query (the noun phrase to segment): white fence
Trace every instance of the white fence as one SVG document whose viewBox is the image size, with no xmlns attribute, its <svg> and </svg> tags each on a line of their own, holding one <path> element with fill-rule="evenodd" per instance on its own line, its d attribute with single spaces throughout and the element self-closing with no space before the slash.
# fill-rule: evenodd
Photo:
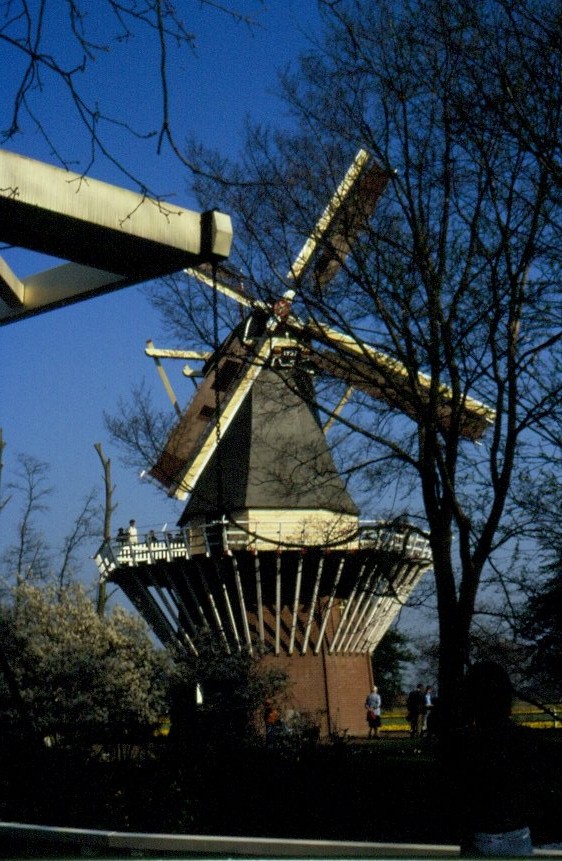
<svg viewBox="0 0 562 861">
<path fill-rule="evenodd" d="M 211 555 L 215 553 L 230 554 L 237 550 L 286 550 L 320 546 L 326 549 L 344 549 L 355 550 L 364 548 L 402 554 L 406 557 L 430 563 L 432 558 L 429 543 L 425 535 L 412 527 L 372 521 L 360 522 L 357 530 L 342 537 L 319 539 L 318 528 L 315 524 L 299 521 L 289 522 L 285 520 L 277 523 L 250 521 L 232 523 L 221 521 L 181 529 L 173 532 L 149 530 L 141 541 L 129 542 L 125 534 L 124 540 L 113 539 L 104 543 L 96 555 L 95 560 L 101 576 L 108 577 L 114 568 L 141 565 L 192 557 L 199 554 Z M 290 541 L 286 536 L 294 536 Z"/>
</svg>

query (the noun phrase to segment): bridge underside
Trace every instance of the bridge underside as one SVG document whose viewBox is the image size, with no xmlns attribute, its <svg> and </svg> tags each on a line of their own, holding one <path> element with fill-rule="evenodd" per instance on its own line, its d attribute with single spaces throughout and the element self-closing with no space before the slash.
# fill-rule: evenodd
<svg viewBox="0 0 562 861">
<path fill-rule="evenodd" d="M 228 256 L 232 239 L 232 226 L 229 216 L 219 212 L 198 213 L 115 186 L 0 149 L 0 240 L 4 243 L 70 261 L 20 279 L 4 259 L 0 258 L 0 325 L 107 292 Z"/>
</svg>

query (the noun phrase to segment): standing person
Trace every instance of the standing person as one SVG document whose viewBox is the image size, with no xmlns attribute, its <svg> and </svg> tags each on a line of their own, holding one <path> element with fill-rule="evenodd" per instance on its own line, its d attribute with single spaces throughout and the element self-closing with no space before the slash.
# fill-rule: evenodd
<svg viewBox="0 0 562 861">
<path fill-rule="evenodd" d="M 137 544 L 138 540 L 138 531 L 136 526 L 136 522 L 133 518 L 129 521 L 128 534 L 128 539 L 130 544 Z"/>
<path fill-rule="evenodd" d="M 374 734 L 374 738 L 378 737 L 379 730 L 381 723 L 381 716 L 382 700 L 378 690 L 377 686 L 373 686 L 372 690 L 367 696 L 365 701 L 366 715 L 369 728 L 368 735 L 369 740 Z"/>
<path fill-rule="evenodd" d="M 266 743 L 269 744 L 273 743 L 279 734 L 280 726 L 280 719 L 279 712 L 268 698 L 265 702 L 263 715 L 266 733 Z"/>
<path fill-rule="evenodd" d="M 424 734 L 427 734 L 428 728 L 428 719 L 431 711 L 433 707 L 433 702 L 432 687 L 428 685 L 425 689 L 424 700 L 424 704 L 423 725 L 422 730 Z"/>
<path fill-rule="evenodd" d="M 435 739 L 439 738 L 443 728 L 440 719 L 440 706 L 438 697 L 432 696 L 432 707 L 427 719 L 427 736 Z"/>
<path fill-rule="evenodd" d="M 410 733 L 412 738 L 419 738 L 422 734 L 425 709 L 425 702 L 423 688 L 421 682 L 409 694 L 407 700 L 407 719 L 410 725 Z"/>
<path fill-rule="evenodd" d="M 461 856 L 524 857 L 533 854 L 529 824 L 534 792 L 533 783 L 542 779 L 537 766 L 533 735 L 537 731 L 515 725 L 511 720 L 512 688 L 509 677 L 503 668 L 490 660 L 472 666 L 466 675 L 465 686 L 466 728 L 446 739 L 450 755 L 449 762 L 452 780 L 457 790 L 460 818 L 464 832 L 461 839 Z"/>
</svg>

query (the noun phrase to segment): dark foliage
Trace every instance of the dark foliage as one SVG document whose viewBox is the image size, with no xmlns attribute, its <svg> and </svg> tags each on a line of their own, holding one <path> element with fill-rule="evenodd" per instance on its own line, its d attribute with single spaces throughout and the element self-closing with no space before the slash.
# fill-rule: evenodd
<svg viewBox="0 0 562 861">
<path fill-rule="evenodd" d="M 562 557 L 559 557 L 552 566 L 552 576 L 542 587 L 540 591 L 530 597 L 524 617 L 522 633 L 531 643 L 531 683 L 543 698 L 555 699 L 559 697 L 562 684 Z"/>
<path fill-rule="evenodd" d="M 263 668 L 259 657 L 238 651 L 226 654 L 222 643 L 204 632 L 196 640 L 197 656 L 178 661 L 176 677 L 172 692 L 172 740 L 184 749 L 218 748 L 261 740 L 261 716 L 266 699 L 282 695 L 286 685 L 285 674 Z M 202 702 L 197 701 L 198 691 Z"/>
<path fill-rule="evenodd" d="M 177 749 L 167 742 L 145 749 L 146 758 L 121 762 L 85 761 L 71 752 L 44 750 L 38 753 L 13 744 L 0 750 L 0 814 L 3 820 L 62 826 L 136 832 L 187 833 L 285 838 L 410 842 L 455 844 L 459 834 L 459 815 L 456 800 L 433 747 L 416 754 L 410 738 L 394 741 L 303 747 L 300 751 L 243 745 L 229 749 L 192 751 L 188 759 L 177 759 Z M 561 798 L 561 785 L 554 775 L 562 753 L 562 740 L 557 732 L 535 733 L 544 753 L 544 784 L 534 790 L 534 842 L 559 838 L 558 823 Z M 378 791 L 373 789 L 373 775 L 380 775 Z M 0 854 L 6 856 L 6 847 L 0 846 Z"/>
<path fill-rule="evenodd" d="M 404 688 L 403 680 L 405 665 L 414 659 L 415 655 L 409 647 L 407 636 L 395 629 L 390 629 L 384 636 L 372 656 L 372 663 L 375 682 L 379 688 L 385 708 L 392 708 L 397 702 Z"/>
</svg>

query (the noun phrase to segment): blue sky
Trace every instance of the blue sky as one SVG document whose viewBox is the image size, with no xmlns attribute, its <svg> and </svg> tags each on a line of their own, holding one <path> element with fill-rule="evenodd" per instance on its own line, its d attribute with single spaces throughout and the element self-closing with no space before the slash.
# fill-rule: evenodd
<svg viewBox="0 0 562 861">
<path fill-rule="evenodd" d="M 39 522 L 55 547 L 70 529 L 83 497 L 96 485 L 102 492 L 102 469 L 93 444 L 101 441 L 105 454 L 111 457 L 116 500 L 115 528 L 135 516 L 141 530 L 177 521 L 184 504 L 170 500 L 121 465 L 104 429 L 103 411 L 114 412 L 119 398 L 127 399 L 132 387 L 145 377 L 152 389 L 156 405 L 169 405 L 151 360 L 144 356 L 145 341 L 151 337 L 158 346 L 166 346 L 166 335 L 139 286 L 0 328 L 0 421 L 5 443 L 2 485 L 5 492 L 14 475 L 18 454 L 30 455 L 50 465 L 50 482 L 53 487 L 49 513 Z M 254 17 L 258 24 L 252 29 L 192 0 L 182 0 L 185 18 L 197 41 L 195 51 L 173 52 L 172 110 L 178 142 L 191 137 L 234 157 L 243 144 L 245 118 L 264 123 L 281 121 L 283 108 L 275 94 L 278 70 L 295 61 L 320 28 L 315 0 L 225 0 L 224 4 Z M 89 85 L 91 94 L 101 97 L 105 109 L 148 130 L 157 124 L 158 92 L 147 80 L 151 73 L 148 43 L 141 36 L 109 56 L 99 58 Z M 190 176 L 167 148 L 158 156 L 155 139 L 139 142 L 115 128 L 108 139 L 128 169 L 154 192 L 171 197 L 179 205 L 198 208 L 189 188 Z M 39 103 L 59 144 L 77 171 L 89 158 L 88 141 L 60 90 L 46 79 Z M 25 127 L 6 147 L 15 152 L 55 164 L 46 142 L 32 129 Z M 21 277 L 52 263 L 26 252 L 11 250 L 0 252 Z M 14 501 L 5 508 L 0 519 L 0 553 L 13 541 L 20 514 Z M 99 158 L 90 173 L 100 180 L 135 188 L 112 164 Z M 8 55 L 2 56 L 5 80 L 17 75 L 18 67 Z M 3 128 L 10 108 L 7 85 L 2 98 Z M 85 563 L 84 578 L 95 577 L 94 562 Z M 191 386 L 187 381 L 179 395 L 188 400 Z M 8 50 L 0 45 L 0 56 Z"/>
</svg>

